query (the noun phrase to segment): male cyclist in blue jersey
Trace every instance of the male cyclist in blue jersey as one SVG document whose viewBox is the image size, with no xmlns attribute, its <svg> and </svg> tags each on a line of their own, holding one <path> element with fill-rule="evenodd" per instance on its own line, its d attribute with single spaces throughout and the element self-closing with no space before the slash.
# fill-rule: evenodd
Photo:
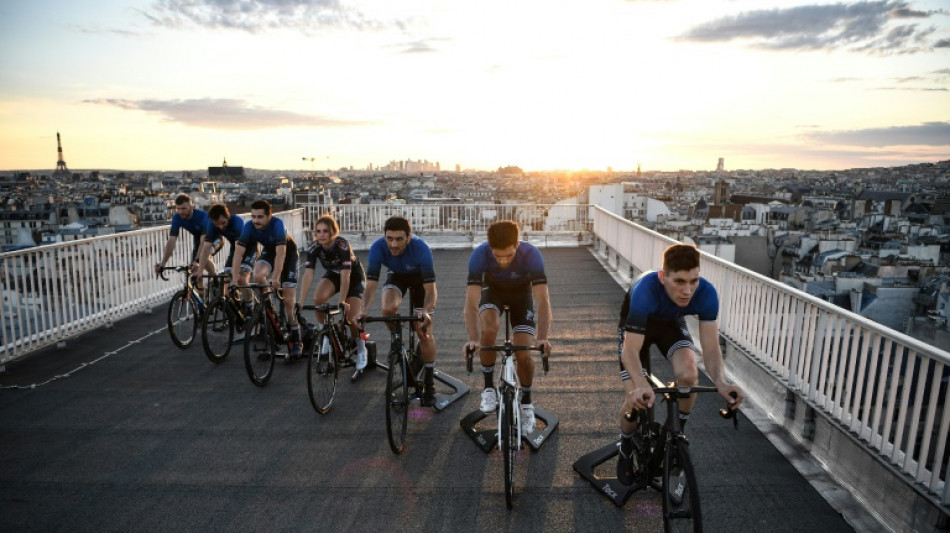
<svg viewBox="0 0 950 533">
<path fill-rule="evenodd" d="M 257 242 L 261 247 L 261 253 L 254 266 L 253 279 L 257 283 L 266 283 L 269 276 L 272 289 L 282 289 L 284 307 L 291 330 L 289 346 L 288 363 L 299 359 L 302 351 L 300 329 L 295 310 L 298 253 L 296 244 L 280 219 L 272 216 L 271 205 L 265 200 L 257 200 L 251 204 L 251 223 L 245 225 L 235 247 L 235 251 L 231 271 L 239 271 L 242 259 L 247 248 Z"/>
<path fill-rule="evenodd" d="M 232 272 L 232 265 L 238 240 L 245 225 L 244 219 L 238 215 L 229 213 L 228 208 L 222 204 L 213 204 L 208 211 L 209 220 L 203 242 L 198 253 L 198 263 L 193 266 L 192 274 L 196 275 L 210 263 L 210 257 L 216 241 L 222 238 L 226 239 L 230 244 L 229 254 L 224 263 L 224 272 L 228 273 Z M 257 253 L 257 245 L 252 243 L 247 246 L 240 262 L 241 268 L 234 276 L 233 280 L 240 285 L 248 284 L 250 273 L 254 267 L 254 263 Z"/>
<path fill-rule="evenodd" d="M 171 221 L 170 233 L 165 245 L 162 258 L 159 263 L 154 266 L 155 275 L 160 275 L 167 262 L 172 257 L 181 228 L 194 235 L 194 242 L 191 260 L 194 267 L 198 260 L 198 252 L 207 228 L 209 219 L 206 212 L 194 207 L 189 196 L 185 194 L 180 194 L 175 198 L 176 212 Z M 215 272 L 213 263 L 208 262 L 206 269 L 211 275 Z"/>
<path fill-rule="evenodd" d="M 537 335 L 537 344 L 549 356 L 551 347 L 548 337 L 552 316 L 549 294 L 543 259 L 539 250 L 532 244 L 519 240 L 519 227 L 514 221 L 497 221 L 488 228 L 487 241 L 478 246 L 470 256 L 468 282 L 464 311 L 468 340 L 464 351 L 478 350 L 479 346 L 494 345 L 500 326 L 499 321 L 502 307 L 508 305 L 514 345 L 532 346 Z M 521 410 L 522 434 L 526 435 L 535 429 L 535 417 L 531 394 L 534 371 L 534 364 L 529 351 L 515 352 L 518 378 L 522 386 Z M 480 352 L 485 387 L 481 395 L 480 409 L 487 413 L 495 411 L 498 405 L 493 373 L 497 355 L 495 351 Z"/>
<path fill-rule="evenodd" d="M 628 485 L 633 483 L 634 477 L 632 462 L 635 423 L 626 419 L 624 414 L 636 409 L 645 409 L 654 405 L 655 395 L 651 385 L 645 376 L 644 367 L 649 360 L 649 346 L 654 343 L 663 355 L 671 362 L 676 383 L 682 386 L 698 385 L 698 371 L 695 347 L 684 320 L 684 316 L 697 315 L 699 338 L 706 371 L 731 409 L 738 409 L 744 398 L 742 391 L 727 381 L 720 347 L 718 322 L 719 300 L 717 292 L 711 283 L 700 276 L 700 253 L 693 245 L 673 244 L 664 251 L 662 270 L 643 273 L 630 288 L 621 310 L 621 320 L 624 336 L 620 360 L 621 378 L 625 394 L 620 416 L 621 436 L 617 475 L 621 482 Z M 679 416 L 684 428 L 696 398 L 694 394 L 679 402 Z M 669 489 L 674 498 L 682 495 L 682 475 L 679 483 Z"/>
<path fill-rule="evenodd" d="M 407 290 L 411 289 L 413 312 L 424 320 L 413 324 L 419 338 L 421 357 L 425 366 L 423 395 L 421 402 L 423 406 L 434 406 L 433 374 L 436 357 L 436 345 L 432 329 L 432 316 L 437 300 L 435 274 L 431 250 L 423 240 L 412 234 L 410 222 L 402 216 L 393 216 L 384 222 L 384 236 L 371 245 L 366 272 L 367 283 L 363 298 L 363 306 L 359 318 L 365 317 L 374 299 L 382 265 L 386 266 L 388 270 L 381 297 L 382 315 L 387 316 L 397 315 L 400 304 Z"/>
</svg>

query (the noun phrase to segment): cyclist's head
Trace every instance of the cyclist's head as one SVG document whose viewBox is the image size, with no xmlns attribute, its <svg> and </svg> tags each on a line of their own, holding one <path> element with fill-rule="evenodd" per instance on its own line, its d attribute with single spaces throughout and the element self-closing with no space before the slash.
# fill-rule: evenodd
<svg viewBox="0 0 950 533">
<path fill-rule="evenodd" d="M 326 235 L 330 238 L 335 238 L 339 233 L 339 225 L 333 216 L 327 214 L 319 217 L 314 224 L 314 232 L 318 237 L 318 241 L 320 236 Z"/>
<path fill-rule="evenodd" d="M 393 216 L 386 220 L 384 224 L 384 232 L 395 231 L 401 231 L 405 232 L 407 238 L 411 233 L 411 224 L 405 217 L 399 216 Z"/>
<path fill-rule="evenodd" d="M 228 209 L 225 205 L 221 204 L 212 204 L 208 211 L 208 215 L 211 220 L 214 221 L 220 218 L 229 218 L 230 214 Z"/>
<path fill-rule="evenodd" d="M 492 249 L 505 249 L 513 246 L 517 246 L 519 238 L 519 227 L 516 222 L 508 220 L 494 222 L 488 229 L 487 234 L 488 245 Z"/>
<path fill-rule="evenodd" d="M 666 248 L 663 255 L 663 270 L 669 273 L 680 271 L 688 271 L 700 267 L 700 255 L 699 251 L 695 246 L 687 244 L 675 244 Z"/>
<path fill-rule="evenodd" d="M 270 215 L 272 211 L 271 210 L 271 206 L 269 202 L 262 199 L 254 201 L 251 205 L 251 210 L 263 210 L 265 215 Z"/>
<path fill-rule="evenodd" d="M 190 197 L 186 194 L 180 194 L 175 198 L 176 212 L 182 219 L 190 219 L 193 212 L 193 206 Z"/>
<path fill-rule="evenodd" d="M 659 273 L 659 278 L 669 298 L 677 305 L 681 307 L 687 307 L 699 283 L 700 255 L 695 246 L 683 244 L 676 244 L 669 247 L 664 251 L 663 262 L 663 268 Z"/>
</svg>

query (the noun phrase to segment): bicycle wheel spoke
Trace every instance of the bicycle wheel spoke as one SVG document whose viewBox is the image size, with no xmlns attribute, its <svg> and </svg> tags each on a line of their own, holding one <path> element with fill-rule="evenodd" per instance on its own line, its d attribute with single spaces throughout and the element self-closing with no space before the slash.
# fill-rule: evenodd
<svg viewBox="0 0 950 533">
<path fill-rule="evenodd" d="M 389 367 L 386 390 L 386 409 L 387 433 L 391 449 L 394 453 L 398 454 L 404 451 L 407 428 L 409 404 L 409 394 L 405 361 L 404 357 L 400 354 L 392 354 L 389 361 Z"/>
<path fill-rule="evenodd" d="M 202 319 L 202 343 L 206 355 L 211 362 L 218 363 L 224 361 L 229 354 L 234 335 L 234 326 L 232 318 L 227 306 L 227 302 L 219 298 L 208 309 Z"/>
<path fill-rule="evenodd" d="M 244 348 L 245 367 L 249 377 L 254 384 L 262 387 L 269 381 L 276 357 L 276 340 L 265 321 L 266 317 L 259 313 L 249 324 L 246 329 Z"/>
<path fill-rule="evenodd" d="M 339 364 L 331 347 L 330 353 L 322 353 L 322 347 L 327 334 L 319 334 L 311 347 L 308 359 L 308 391 L 312 405 L 318 413 L 323 414 L 329 411 L 337 389 L 339 373 Z"/>
</svg>

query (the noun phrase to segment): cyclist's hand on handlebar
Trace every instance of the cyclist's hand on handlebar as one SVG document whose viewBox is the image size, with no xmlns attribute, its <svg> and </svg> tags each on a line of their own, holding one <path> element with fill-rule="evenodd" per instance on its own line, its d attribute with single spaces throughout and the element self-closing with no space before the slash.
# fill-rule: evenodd
<svg viewBox="0 0 950 533">
<path fill-rule="evenodd" d="M 630 402 L 635 409 L 645 409 L 653 406 L 655 399 L 655 395 L 652 387 L 638 387 L 627 394 L 630 396 Z"/>
<path fill-rule="evenodd" d="M 720 395 L 726 400 L 729 411 L 734 411 L 738 409 L 744 400 L 744 396 L 740 388 L 734 385 L 729 384 L 723 386 L 717 387 Z"/>
<path fill-rule="evenodd" d="M 338 308 L 344 312 L 344 313 L 348 313 L 350 307 L 349 303 L 348 303 L 344 301 L 340 301 L 338 304 Z"/>
<path fill-rule="evenodd" d="M 281 288 L 281 284 L 279 279 L 271 279 L 270 284 L 271 288 L 275 290 L 279 290 Z"/>
<path fill-rule="evenodd" d="M 161 264 L 155 264 L 153 269 L 155 274 L 157 277 L 161 275 L 163 267 Z"/>
<path fill-rule="evenodd" d="M 473 356 L 478 353 L 480 346 L 478 342 L 473 341 L 469 341 L 464 345 L 463 352 L 463 356 L 467 356 L 470 354 Z"/>
<path fill-rule="evenodd" d="M 550 356 L 552 352 L 552 346 L 549 341 L 545 339 L 546 340 L 537 340 L 537 347 L 543 349 L 543 355 Z"/>
</svg>

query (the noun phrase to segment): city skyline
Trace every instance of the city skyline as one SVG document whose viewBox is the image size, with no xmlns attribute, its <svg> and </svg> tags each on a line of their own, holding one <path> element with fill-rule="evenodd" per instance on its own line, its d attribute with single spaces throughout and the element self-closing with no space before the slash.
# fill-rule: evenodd
<svg viewBox="0 0 950 533">
<path fill-rule="evenodd" d="M 728 169 L 780 168 L 835 169 L 896 166 L 946 160 L 950 154 L 950 10 L 937 0 L 837 3 L 779 0 L 599 0 L 555 6 L 535 1 L 447 5 L 431 0 L 404 5 L 378 0 L 109 0 L 81 5 L 61 0 L 14 0 L 0 6 L 0 39 L 6 51 L 0 69 L 0 170 L 56 168 L 56 131 L 62 132 L 65 160 L 70 169 L 200 169 L 223 161 L 249 168 L 294 170 L 360 168 L 396 160 L 424 158 L 450 168 L 490 170 L 512 164 L 529 171 L 577 169 L 711 170 L 722 156 Z"/>
</svg>

